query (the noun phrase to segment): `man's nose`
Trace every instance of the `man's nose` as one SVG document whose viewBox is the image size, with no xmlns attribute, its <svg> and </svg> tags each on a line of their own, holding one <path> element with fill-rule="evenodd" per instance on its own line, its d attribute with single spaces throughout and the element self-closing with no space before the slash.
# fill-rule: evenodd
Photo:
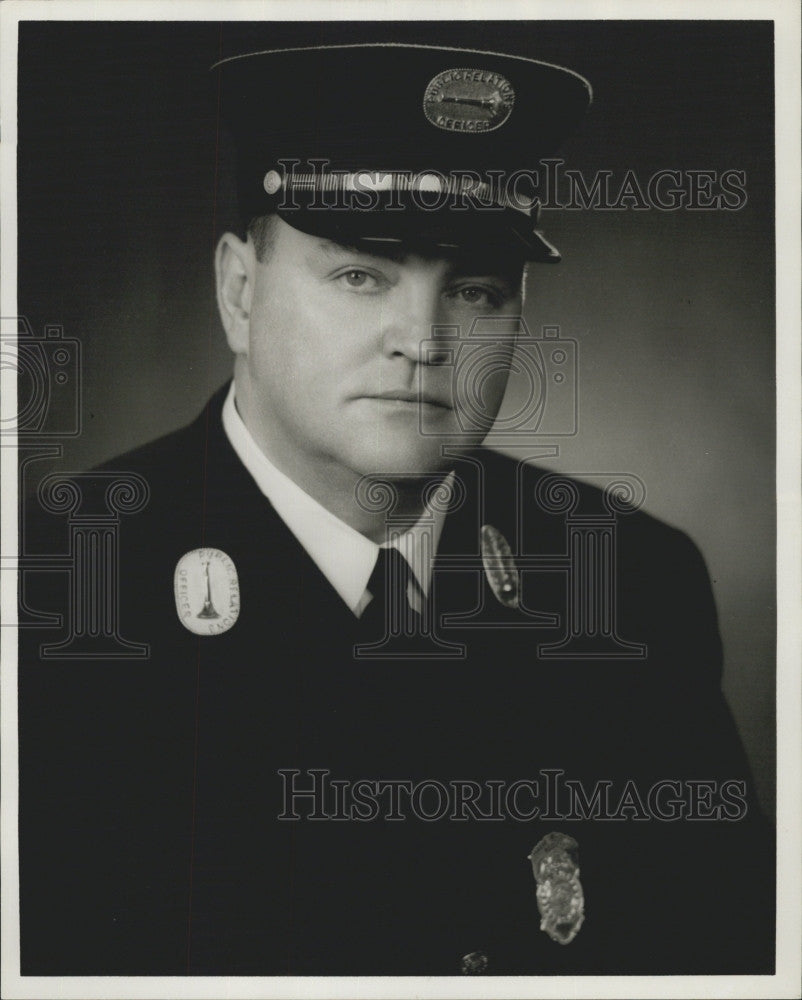
<svg viewBox="0 0 802 1000">
<path fill-rule="evenodd" d="M 415 363 L 427 363 L 431 352 L 426 350 L 424 342 L 432 340 L 435 329 L 445 321 L 441 282 L 432 276 L 418 275 L 396 288 L 393 295 L 389 296 L 382 312 L 382 349 L 386 356 L 402 356 Z"/>
</svg>

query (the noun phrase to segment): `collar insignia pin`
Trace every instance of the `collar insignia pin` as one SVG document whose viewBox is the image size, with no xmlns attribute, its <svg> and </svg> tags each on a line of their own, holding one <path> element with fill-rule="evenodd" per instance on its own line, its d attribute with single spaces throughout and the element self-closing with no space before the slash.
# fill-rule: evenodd
<svg viewBox="0 0 802 1000">
<path fill-rule="evenodd" d="M 544 837 L 533 849 L 529 856 L 537 886 L 536 892 L 538 908 L 542 918 L 540 928 L 555 942 L 566 945 L 572 942 L 578 933 L 584 921 L 584 896 L 579 878 L 578 843 L 572 837 L 558 832 L 553 832 Z"/>
<path fill-rule="evenodd" d="M 231 558 L 221 550 L 214 548 L 201 548 L 190 551 L 180 558 L 176 566 L 174 577 L 174 589 L 177 613 L 180 622 L 191 632 L 198 635 L 215 635 L 228 631 L 238 620 L 240 608 L 240 594 L 237 570 Z"/>
<path fill-rule="evenodd" d="M 493 525 L 483 525 L 481 529 L 481 546 L 482 560 L 486 575 L 495 596 L 500 603 L 508 608 L 515 609 L 519 608 L 519 574 L 509 544 L 503 535 Z"/>
</svg>

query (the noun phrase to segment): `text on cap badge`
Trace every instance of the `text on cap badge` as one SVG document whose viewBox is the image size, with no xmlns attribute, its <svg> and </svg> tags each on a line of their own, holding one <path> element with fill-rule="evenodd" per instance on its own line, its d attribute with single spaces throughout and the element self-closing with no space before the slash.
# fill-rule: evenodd
<svg viewBox="0 0 802 1000">
<path fill-rule="evenodd" d="M 217 548 L 199 548 L 186 553 L 177 563 L 174 576 L 174 588 L 177 614 L 180 622 L 190 631 L 198 635 L 215 635 L 228 631 L 238 620 L 240 608 L 240 594 L 238 576 L 234 563 L 227 554 Z"/>
<path fill-rule="evenodd" d="M 443 71 L 435 76 L 428 84 L 424 93 L 423 108 L 427 119 L 435 126 L 447 131 L 473 133 L 492 131 L 502 126 L 511 114 L 515 99 L 515 91 L 507 79 L 495 71 L 464 68 L 455 68 Z"/>
</svg>

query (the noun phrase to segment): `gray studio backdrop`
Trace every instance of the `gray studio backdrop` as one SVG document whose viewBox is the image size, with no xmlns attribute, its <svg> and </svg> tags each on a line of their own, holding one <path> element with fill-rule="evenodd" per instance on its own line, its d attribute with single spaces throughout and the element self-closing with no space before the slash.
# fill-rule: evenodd
<svg viewBox="0 0 802 1000">
<path fill-rule="evenodd" d="M 686 207 L 643 206 L 636 194 L 619 206 L 544 210 L 544 229 L 564 254 L 561 265 L 530 267 L 525 317 L 533 333 L 550 324 L 578 344 L 578 433 L 559 440 L 560 454 L 544 463 L 564 473 L 632 472 L 647 484 L 646 510 L 689 533 L 703 551 L 713 582 L 725 648 L 725 689 L 750 756 L 762 801 L 771 815 L 774 805 L 774 658 L 775 600 L 773 113 L 771 24 L 750 22 L 652 22 L 433 24 L 277 24 L 254 27 L 252 42 L 242 27 L 214 24 L 22 24 L 19 88 L 19 309 L 37 334 L 53 323 L 81 344 L 81 434 L 63 440 L 63 457 L 33 463 L 36 477 L 54 468 L 83 469 L 190 421 L 230 372 L 230 360 L 216 312 L 211 261 L 218 234 L 234 223 L 230 151 L 217 121 L 215 94 L 206 70 L 230 49 L 369 40 L 417 41 L 511 51 L 571 66 L 593 82 L 596 102 L 582 130 L 559 155 L 590 182 L 598 171 L 609 171 L 612 200 L 630 169 L 643 187 L 658 170 L 678 170 Z M 715 197 L 725 171 L 743 172 L 742 190 L 726 206 Z M 689 170 L 713 175 L 692 198 Z M 521 380 L 512 384 L 505 413 L 520 406 Z M 508 450 L 526 455 L 530 441 Z"/>
</svg>

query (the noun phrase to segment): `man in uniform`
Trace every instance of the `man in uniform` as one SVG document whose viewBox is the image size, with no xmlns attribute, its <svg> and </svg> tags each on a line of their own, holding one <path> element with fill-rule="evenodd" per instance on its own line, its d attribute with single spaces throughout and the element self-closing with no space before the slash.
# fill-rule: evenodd
<svg viewBox="0 0 802 1000">
<path fill-rule="evenodd" d="M 69 628 L 108 643 L 50 663 L 41 633 L 27 632 L 20 659 L 22 973 L 31 974 L 391 975 L 770 972 L 773 968 L 772 845 L 750 787 L 747 764 L 720 688 L 721 651 L 709 581 L 700 555 L 688 538 L 638 511 L 637 483 L 582 485 L 479 447 L 499 411 L 521 324 L 525 266 L 560 258 L 537 227 L 537 206 L 515 180 L 577 125 L 590 103 L 589 83 L 569 70 L 518 56 L 421 46 L 366 45 L 249 53 L 218 64 L 222 108 L 237 145 L 242 232 L 221 237 L 215 261 L 219 310 L 234 360 L 234 376 L 190 427 L 122 457 L 69 487 L 58 478 L 43 482 L 32 523 L 43 546 L 94 489 L 132 511 L 106 548 L 102 532 L 85 542 L 88 570 L 67 594 L 62 579 L 36 581 L 26 596 L 44 611 L 70 610 Z M 119 556 L 119 589 L 92 587 Z M 119 636 L 141 637 L 141 655 L 124 653 Z"/>
</svg>

